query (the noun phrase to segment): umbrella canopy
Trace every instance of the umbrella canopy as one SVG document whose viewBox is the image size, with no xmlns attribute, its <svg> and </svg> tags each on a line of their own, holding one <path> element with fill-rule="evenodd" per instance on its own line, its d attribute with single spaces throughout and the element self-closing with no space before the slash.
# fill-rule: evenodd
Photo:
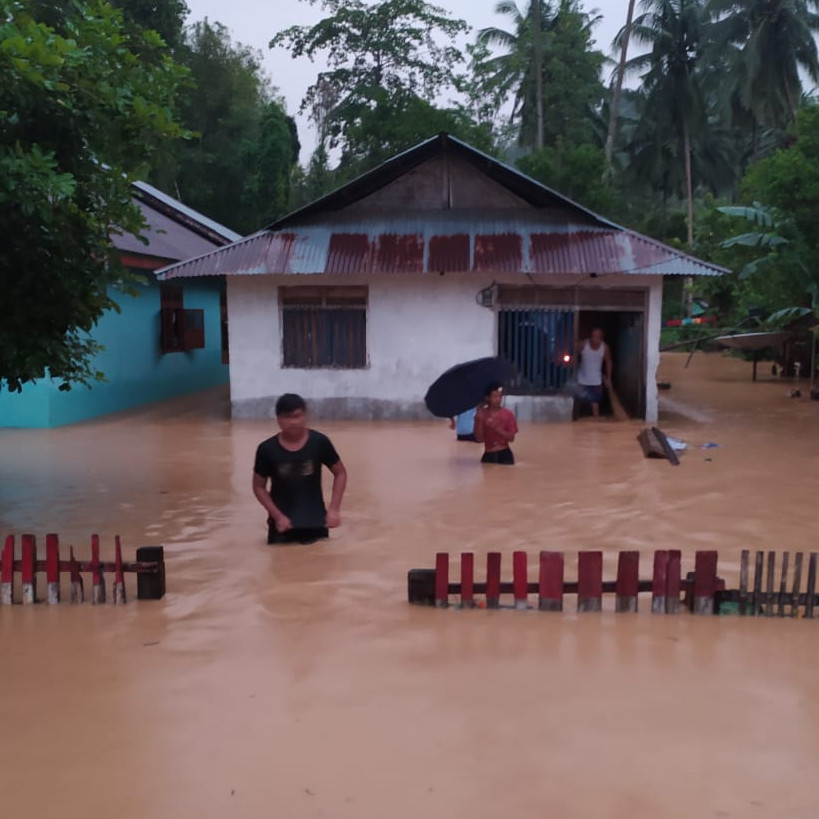
<svg viewBox="0 0 819 819">
<path fill-rule="evenodd" d="M 516 377 L 516 368 L 506 360 L 490 357 L 475 360 L 456 365 L 448 370 L 435 381 L 426 394 L 425 399 L 426 406 L 433 415 L 448 418 L 453 417 L 477 406 L 484 397 L 486 387 L 493 382 L 508 384 Z"/>
</svg>

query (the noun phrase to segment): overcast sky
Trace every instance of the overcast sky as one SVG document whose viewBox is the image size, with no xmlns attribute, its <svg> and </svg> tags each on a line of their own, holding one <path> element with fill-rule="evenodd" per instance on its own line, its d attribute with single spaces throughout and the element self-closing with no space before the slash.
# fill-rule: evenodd
<svg viewBox="0 0 819 819">
<path fill-rule="evenodd" d="M 229 0 L 186 0 L 191 11 L 189 23 L 204 18 L 223 23 L 231 30 L 234 39 L 262 51 L 266 69 L 286 100 L 289 112 L 295 114 L 307 88 L 313 81 L 320 67 L 306 59 L 293 60 L 284 49 L 269 50 L 268 42 L 277 31 L 293 25 L 311 24 L 322 18 L 321 7 L 297 0 Z M 598 46 L 605 54 L 610 55 L 612 40 L 625 21 L 628 0 L 591 0 L 583 3 L 584 7 L 598 10 L 603 18 L 595 30 Z M 497 0 L 434 0 L 434 4 L 445 8 L 457 17 L 463 18 L 476 30 L 492 25 L 506 26 L 504 20 L 493 13 Z M 306 118 L 298 117 L 300 139 L 303 147 L 302 160 L 306 159 L 315 144 L 315 137 Z M 523 7 L 527 0 L 519 0 L 519 6 Z"/>
</svg>

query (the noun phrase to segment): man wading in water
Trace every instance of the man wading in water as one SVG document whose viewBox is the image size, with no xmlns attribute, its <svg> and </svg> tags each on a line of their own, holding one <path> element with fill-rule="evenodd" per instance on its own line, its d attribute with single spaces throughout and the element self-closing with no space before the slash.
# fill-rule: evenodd
<svg viewBox="0 0 819 819">
<path fill-rule="evenodd" d="M 591 405 L 592 413 L 595 418 L 600 417 L 600 407 L 603 397 L 603 384 L 611 390 L 612 361 L 610 351 L 603 339 L 603 330 L 596 328 L 591 331 L 589 340 L 581 343 L 578 356 L 580 360 L 577 377 L 579 388 L 577 395 L 578 400 Z M 605 376 L 603 371 L 605 366 Z"/>
<path fill-rule="evenodd" d="M 286 394 L 277 399 L 276 416 L 281 432 L 258 445 L 256 453 L 253 480 L 253 494 L 268 513 L 268 543 L 295 543 L 308 544 L 329 536 L 328 529 L 337 527 L 341 524 L 340 508 L 347 481 L 347 472 L 329 438 L 320 432 L 307 428 L 307 404 L 300 395 Z M 321 480 L 321 465 L 327 466 L 334 476 L 329 509 L 325 508 Z"/>
<path fill-rule="evenodd" d="M 484 405 L 479 408 L 476 415 L 474 429 L 476 442 L 484 443 L 485 451 L 481 463 L 512 465 L 516 462 L 509 445 L 515 440 L 518 429 L 515 416 L 511 411 L 501 406 L 503 398 L 503 389 L 501 384 L 493 383 L 486 388 Z"/>
</svg>

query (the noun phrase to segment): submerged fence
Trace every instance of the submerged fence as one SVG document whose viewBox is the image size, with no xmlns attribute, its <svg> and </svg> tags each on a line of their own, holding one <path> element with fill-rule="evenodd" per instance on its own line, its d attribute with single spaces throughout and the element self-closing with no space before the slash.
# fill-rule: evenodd
<svg viewBox="0 0 819 819">
<path fill-rule="evenodd" d="M 792 580 L 790 576 L 790 552 L 782 553 L 778 567 L 776 552 L 756 552 L 753 584 L 749 587 L 750 551 L 742 551 L 739 589 L 726 589 L 724 580 L 717 575 L 718 553 L 714 551 L 696 551 L 694 570 L 682 576 L 682 553 L 678 550 L 654 551 L 651 579 L 639 579 L 640 553 L 636 550 L 618 552 L 616 580 L 603 580 L 603 553 L 599 551 L 582 551 L 578 553 L 577 581 L 566 581 L 564 552 L 541 551 L 538 560 L 538 581 L 529 581 L 529 560 L 526 552 L 517 551 L 512 554 L 512 581 L 502 581 L 502 555 L 498 552 L 487 553 L 485 581 L 475 581 L 475 555 L 467 551 L 459 555 L 460 581 L 453 582 L 450 576 L 450 553 L 437 553 L 435 569 L 412 569 L 408 576 L 409 603 L 445 608 L 452 604 L 467 609 L 484 605 L 488 609 L 511 608 L 523 610 L 530 608 L 530 596 L 535 596 L 540 611 L 563 611 L 565 596 L 576 595 L 578 612 L 602 611 L 604 594 L 614 595 L 614 609 L 618 612 L 637 612 L 640 594 L 651 594 L 651 612 L 674 614 L 685 608 L 697 614 L 737 613 L 744 616 L 797 617 L 802 609 L 805 617 L 812 618 L 819 605 L 816 589 L 818 553 L 809 553 L 804 591 L 802 587 L 804 552 L 795 553 Z"/>
<path fill-rule="evenodd" d="M 165 574 L 164 551 L 163 546 L 147 546 L 136 549 L 136 562 L 123 562 L 120 536 L 115 536 L 115 561 L 100 560 L 100 537 L 95 534 L 91 536 L 91 560 L 79 560 L 75 558 L 73 546 L 69 547 L 69 560 L 61 559 L 58 534 L 47 534 L 45 545 L 45 560 L 38 560 L 36 537 L 25 533 L 21 538 L 20 558 L 15 557 L 15 536 L 7 536 L 0 560 L 0 605 L 11 605 L 17 599 L 24 604 L 33 604 L 40 601 L 38 597 L 38 575 L 45 575 L 47 590 L 45 600 L 50 604 L 58 604 L 61 599 L 61 576 L 66 573 L 70 580 L 70 603 L 78 604 L 85 601 L 83 573 L 91 574 L 92 590 L 91 603 L 101 604 L 107 601 L 106 575 L 112 575 L 112 603 L 123 605 L 126 601 L 124 573 L 135 573 L 137 577 L 137 599 L 161 599 L 165 593 Z M 20 584 L 14 580 L 19 573 Z"/>
</svg>

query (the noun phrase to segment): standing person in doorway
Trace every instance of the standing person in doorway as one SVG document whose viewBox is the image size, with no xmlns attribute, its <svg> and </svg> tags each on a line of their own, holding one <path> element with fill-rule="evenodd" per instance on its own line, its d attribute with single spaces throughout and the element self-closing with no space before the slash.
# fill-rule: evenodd
<svg viewBox="0 0 819 819">
<path fill-rule="evenodd" d="M 499 383 L 494 383 L 487 386 L 483 405 L 479 408 L 476 414 L 474 427 L 475 439 L 480 443 L 484 443 L 485 450 L 481 463 L 513 465 L 515 461 L 510 445 L 515 439 L 518 429 L 515 416 L 510 410 L 502 407 L 503 395 L 503 386 Z"/>
<path fill-rule="evenodd" d="M 577 398 L 582 402 L 589 403 L 594 417 L 600 417 L 600 407 L 603 397 L 603 386 L 611 388 L 612 361 L 609 348 L 604 340 L 603 331 L 599 328 L 594 328 L 588 340 L 581 341 L 578 353 L 579 363 L 577 379 L 579 387 Z"/>
<path fill-rule="evenodd" d="M 268 513 L 268 543 L 295 543 L 308 544 L 329 536 L 328 529 L 337 527 L 341 524 L 340 508 L 347 481 L 347 472 L 330 439 L 322 433 L 307 427 L 307 404 L 300 395 L 286 394 L 277 399 L 276 414 L 280 432 L 259 445 L 256 452 L 253 479 L 253 494 Z M 325 507 L 321 479 L 322 464 L 334 475 L 329 509 Z"/>
</svg>

